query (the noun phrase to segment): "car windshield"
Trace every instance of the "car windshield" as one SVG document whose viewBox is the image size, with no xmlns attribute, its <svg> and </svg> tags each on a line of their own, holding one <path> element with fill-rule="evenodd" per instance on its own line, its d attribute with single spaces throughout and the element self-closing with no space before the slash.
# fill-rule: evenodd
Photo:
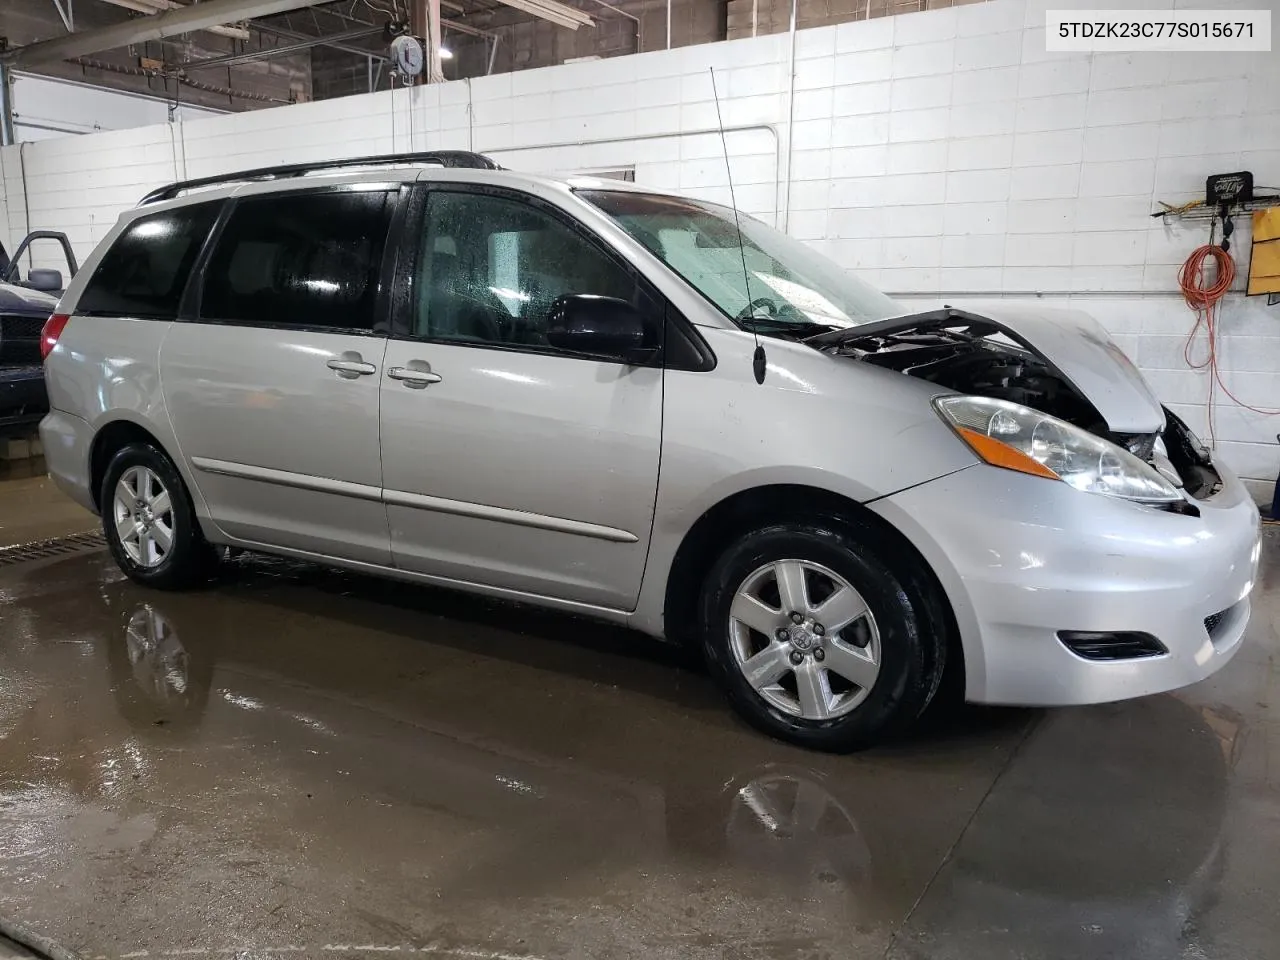
<svg viewBox="0 0 1280 960">
<path fill-rule="evenodd" d="M 579 194 L 613 218 L 617 223 L 739 325 L 760 330 L 803 332 L 821 327 L 841 329 L 906 313 L 900 304 L 850 275 L 820 253 L 748 215 L 740 214 L 741 243 L 733 209 L 696 200 L 627 191 L 587 190 Z"/>
</svg>

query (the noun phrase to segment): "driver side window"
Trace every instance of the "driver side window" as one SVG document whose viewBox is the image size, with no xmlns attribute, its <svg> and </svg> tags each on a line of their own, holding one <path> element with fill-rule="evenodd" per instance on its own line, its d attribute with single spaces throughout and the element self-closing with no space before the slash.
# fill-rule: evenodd
<svg viewBox="0 0 1280 960">
<path fill-rule="evenodd" d="M 550 307 L 558 297 L 571 294 L 592 294 L 637 302 L 637 283 L 629 273 L 571 227 L 533 205 L 505 197 L 469 192 L 432 191 L 429 195 L 416 273 L 416 299 L 413 332 L 419 338 L 534 349 L 550 349 L 545 334 Z"/>
</svg>

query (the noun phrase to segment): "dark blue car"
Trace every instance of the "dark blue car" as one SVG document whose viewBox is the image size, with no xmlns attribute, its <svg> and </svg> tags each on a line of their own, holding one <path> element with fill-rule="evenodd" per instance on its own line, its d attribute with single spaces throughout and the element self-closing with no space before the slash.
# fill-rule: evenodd
<svg viewBox="0 0 1280 960">
<path fill-rule="evenodd" d="M 11 259 L 0 244 L 0 437 L 30 432 L 48 410 L 40 345 L 41 331 L 46 320 L 53 313 L 64 284 L 62 272 L 56 270 L 32 269 L 23 280 L 18 261 L 33 240 L 46 239 L 58 242 L 66 258 L 70 277 L 77 271 L 76 262 L 65 234 L 37 230 L 22 241 Z"/>
<path fill-rule="evenodd" d="M 39 344 L 41 328 L 56 306 L 57 299 L 49 294 L 8 284 L 0 284 L 0 436 L 21 432 L 38 423 L 48 409 Z"/>
</svg>

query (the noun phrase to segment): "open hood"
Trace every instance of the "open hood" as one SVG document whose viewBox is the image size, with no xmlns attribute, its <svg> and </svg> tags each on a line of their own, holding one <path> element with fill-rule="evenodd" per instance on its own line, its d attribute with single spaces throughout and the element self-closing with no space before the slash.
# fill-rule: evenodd
<svg viewBox="0 0 1280 960">
<path fill-rule="evenodd" d="M 976 314 L 951 307 L 877 321 L 809 338 L 806 342 L 816 346 L 844 345 L 894 335 L 952 331 L 972 337 L 1004 336 L 1037 357 L 1092 405 L 1111 431 L 1120 434 L 1147 434 L 1161 431 L 1165 424 L 1164 409 L 1138 370 L 1096 321 L 1079 311 L 1002 309 Z"/>
</svg>

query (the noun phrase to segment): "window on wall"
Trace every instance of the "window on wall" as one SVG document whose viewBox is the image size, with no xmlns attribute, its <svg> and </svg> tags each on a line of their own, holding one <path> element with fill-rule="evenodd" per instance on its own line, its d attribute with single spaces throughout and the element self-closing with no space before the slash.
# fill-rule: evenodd
<svg viewBox="0 0 1280 960">
<path fill-rule="evenodd" d="M 365 331 L 375 328 L 378 287 L 391 203 L 388 191 L 349 190 L 318 193 L 277 194 L 238 202 L 219 239 L 204 276 L 200 318 L 235 323 Z"/>
<path fill-rule="evenodd" d="M 433 191 L 429 196 L 417 276 L 417 304 L 414 332 L 419 337 L 546 349 L 545 331 L 550 307 L 555 299 L 566 294 L 595 294 L 636 302 L 638 294 L 636 279 L 588 238 L 555 216 L 526 202 L 501 196 Z"/>
<path fill-rule="evenodd" d="M 77 313 L 88 315 L 172 319 L 177 315 L 181 298 L 192 267 L 221 207 L 220 201 L 192 205 L 138 218 L 122 233 L 103 257 L 76 305 Z"/>
</svg>

